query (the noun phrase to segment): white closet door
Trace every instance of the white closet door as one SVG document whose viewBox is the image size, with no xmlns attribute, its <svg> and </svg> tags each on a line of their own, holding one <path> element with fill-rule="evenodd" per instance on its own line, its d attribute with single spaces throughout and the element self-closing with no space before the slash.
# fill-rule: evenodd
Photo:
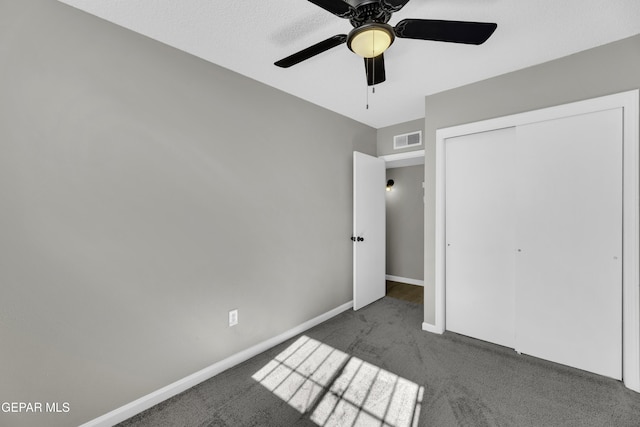
<svg viewBox="0 0 640 427">
<path fill-rule="evenodd" d="M 515 190 L 513 177 L 515 172 L 515 132 L 514 127 L 448 139 L 445 144 L 446 202 L 446 329 L 472 337 L 514 348 L 514 300 Z"/>
<path fill-rule="evenodd" d="M 526 125 L 517 127 L 517 243 L 519 250 L 516 257 L 516 351 L 621 380 L 622 339 L 622 109 L 615 109 Z"/>
</svg>

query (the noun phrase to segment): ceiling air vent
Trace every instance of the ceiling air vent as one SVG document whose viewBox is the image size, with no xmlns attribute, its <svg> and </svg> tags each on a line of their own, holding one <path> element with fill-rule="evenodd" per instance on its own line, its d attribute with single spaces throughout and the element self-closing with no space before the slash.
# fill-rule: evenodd
<svg viewBox="0 0 640 427">
<path fill-rule="evenodd" d="M 394 149 L 400 149 L 412 147 L 416 147 L 422 145 L 422 133 L 423 132 L 419 131 L 409 133 L 400 135 L 394 136 Z"/>
</svg>

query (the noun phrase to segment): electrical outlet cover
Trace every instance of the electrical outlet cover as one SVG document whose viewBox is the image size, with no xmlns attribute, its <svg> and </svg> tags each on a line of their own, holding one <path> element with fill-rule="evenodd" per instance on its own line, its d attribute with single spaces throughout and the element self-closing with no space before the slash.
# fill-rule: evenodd
<svg viewBox="0 0 640 427">
<path fill-rule="evenodd" d="M 238 310 L 236 309 L 229 311 L 229 326 L 234 326 L 238 324 Z"/>
</svg>

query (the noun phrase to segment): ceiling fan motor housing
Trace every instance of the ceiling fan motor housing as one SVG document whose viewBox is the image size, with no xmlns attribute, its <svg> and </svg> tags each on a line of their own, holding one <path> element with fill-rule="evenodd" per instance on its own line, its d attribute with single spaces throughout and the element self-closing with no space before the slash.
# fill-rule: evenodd
<svg viewBox="0 0 640 427">
<path fill-rule="evenodd" d="M 382 5 L 382 3 L 376 0 L 370 0 L 359 5 L 354 10 L 350 19 L 351 24 L 356 28 L 369 23 L 386 23 L 391 19 L 392 11 L 385 9 Z"/>
</svg>

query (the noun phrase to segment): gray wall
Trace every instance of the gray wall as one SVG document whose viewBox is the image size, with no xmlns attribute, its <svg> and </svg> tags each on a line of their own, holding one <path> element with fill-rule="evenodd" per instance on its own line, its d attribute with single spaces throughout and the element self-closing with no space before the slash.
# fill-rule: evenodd
<svg viewBox="0 0 640 427">
<path fill-rule="evenodd" d="M 381 128 L 377 130 L 377 155 L 380 156 L 424 149 L 424 119 L 420 117 L 420 119 L 409 121 L 386 127 Z M 393 138 L 394 136 L 408 133 L 417 131 L 423 131 L 423 145 L 420 146 L 394 150 L 393 145 Z"/>
<path fill-rule="evenodd" d="M 376 154 L 376 130 L 51 0 L 7 0 L 0 2 L 0 284 L 0 402 L 70 402 L 69 414 L 0 414 L 0 425 L 77 426 L 351 300 L 352 296 L 352 150 Z M 227 328 L 227 312 L 239 308 L 239 326 Z"/>
<path fill-rule="evenodd" d="M 640 84 L 640 35 L 546 63 L 459 88 L 425 97 L 425 169 L 426 191 L 425 220 L 425 322 L 433 324 L 434 318 L 435 188 L 435 134 L 437 129 L 577 101 L 639 88 Z"/>
<path fill-rule="evenodd" d="M 387 179 L 394 179 L 394 185 L 391 192 L 385 192 L 386 200 L 386 274 L 423 281 L 424 253 L 424 214 L 423 193 L 424 165 L 417 165 L 397 168 L 387 169 L 386 173 Z"/>
</svg>

